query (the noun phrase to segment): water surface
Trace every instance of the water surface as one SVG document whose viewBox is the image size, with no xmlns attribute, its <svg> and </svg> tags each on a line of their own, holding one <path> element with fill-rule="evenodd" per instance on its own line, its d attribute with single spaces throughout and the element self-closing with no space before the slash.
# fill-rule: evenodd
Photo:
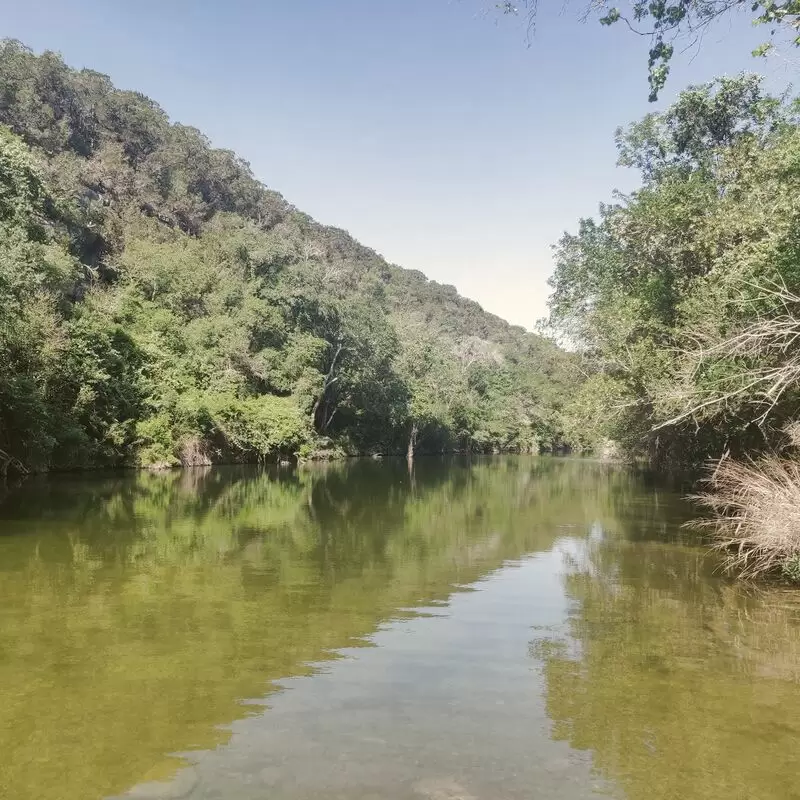
<svg viewBox="0 0 800 800">
<path fill-rule="evenodd" d="M 692 512 L 678 497 L 623 469 L 585 461 L 500 458 L 471 460 L 420 460 L 412 476 L 401 462 L 355 462 L 331 467 L 276 471 L 242 468 L 36 480 L 8 493 L 0 505 L 0 796 L 23 800 L 178 797 L 230 800 L 265 798 L 366 798 L 456 800 L 518 798 L 800 798 L 800 602 L 792 591 L 743 588 L 723 579 L 683 523 Z"/>
</svg>

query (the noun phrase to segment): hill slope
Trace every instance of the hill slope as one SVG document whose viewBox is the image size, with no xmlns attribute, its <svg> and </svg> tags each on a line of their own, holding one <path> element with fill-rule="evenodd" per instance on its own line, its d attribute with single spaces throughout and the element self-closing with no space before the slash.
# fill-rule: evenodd
<svg viewBox="0 0 800 800">
<path fill-rule="evenodd" d="M 53 52 L 37 56 L 16 41 L 0 45 L 0 190 L 0 438 L 1 463 L 35 468 L 138 464 L 212 463 L 318 451 L 401 452 L 410 443 L 423 450 L 528 450 L 558 443 L 558 407 L 573 377 L 570 357 L 542 338 L 509 325 L 450 288 L 393 265 L 340 230 L 320 225 L 254 179 L 247 164 L 230 151 L 214 149 L 197 129 L 171 123 L 163 110 L 141 94 L 116 89 L 107 77 L 89 70 L 72 70 Z"/>
</svg>

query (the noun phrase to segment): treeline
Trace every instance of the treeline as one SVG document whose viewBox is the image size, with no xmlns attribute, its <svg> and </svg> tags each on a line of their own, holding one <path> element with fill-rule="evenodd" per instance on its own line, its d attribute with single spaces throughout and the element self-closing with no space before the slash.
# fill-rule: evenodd
<svg viewBox="0 0 800 800">
<path fill-rule="evenodd" d="M 599 218 L 582 220 L 577 234 L 565 235 L 558 248 L 551 303 L 551 323 L 580 349 L 593 372 L 570 406 L 574 437 L 581 437 L 585 447 L 605 436 L 623 443 L 628 451 L 664 466 L 692 466 L 727 452 L 737 455 L 777 446 L 787 423 L 796 418 L 800 393 L 796 382 L 773 387 L 769 379 L 783 357 L 778 353 L 732 351 L 726 343 L 758 321 L 780 318 L 787 313 L 788 292 L 800 292 L 800 119 L 796 103 L 764 94 L 758 77 L 744 76 L 686 90 L 672 107 L 617 133 L 620 163 L 640 170 L 642 188 L 601 208 Z"/>
<path fill-rule="evenodd" d="M 173 123 L 155 103 L 137 92 L 117 90 L 102 73 L 68 68 L 54 52 L 37 56 L 16 41 L 4 41 L 0 49 L 0 227 L 0 467 L 25 470 L 95 466 L 193 464 L 335 454 L 418 451 L 529 451 L 557 447 L 563 442 L 559 409 L 576 377 L 574 360 L 547 340 L 511 326 L 444 286 L 390 264 L 343 231 L 320 225 L 254 179 L 247 164 L 231 152 L 213 148 L 197 129 Z"/>
<path fill-rule="evenodd" d="M 565 236 L 559 244 L 551 303 L 552 325 L 581 351 L 591 374 L 566 411 L 568 435 L 588 449 L 599 439 L 615 439 L 629 455 L 642 457 L 665 469 L 695 468 L 711 460 L 716 466 L 707 500 L 716 514 L 716 527 L 724 546 L 732 545 L 738 567 L 756 571 L 781 565 L 800 576 L 800 468 L 791 451 L 800 444 L 800 203 L 800 105 L 788 96 L 774 97 L 764 92 L 759 77 L 741 75 L 683 91 L 673 106 L 617 133 L 620 162 L 641 171 L 642 188 L 600 209 L 599 218 L 583 220 L 576 234 Z"/>
</svg>

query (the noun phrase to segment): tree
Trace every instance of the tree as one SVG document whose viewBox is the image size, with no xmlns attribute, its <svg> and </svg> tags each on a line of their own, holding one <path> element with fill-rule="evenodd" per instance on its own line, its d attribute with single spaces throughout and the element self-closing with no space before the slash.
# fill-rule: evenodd
<svg viewBox="0 0 800 800">
<path fill-rule="evenodd" d="M 660 461 L 692 465 L 729 450 L 744 453 L 777 443 L 781 426 L 796 412 L 797 385 L 782 393 L 770 427 L 760 425 L 750 409 L 768 387 L 768 381 L 754 382 L 753 368 L 780 368 L 777 348 L 770 348 L 771 359 L 719 344 L 738 332 L 751 337 L 762 321 L 780 317 L 782 298 L 764 291 L 765 281 L 798 292 L 797 203 L 800 150 L 800 129 L 790 100 L 763 96 L 755 79 L 744 77 L 686 90 L 664 114 L 651 116 L 618 135 L 621 157 L 642 170 L 643 188 L 612 206 L 602 207 L 599 220 L 583 220 L 577 234 L 564 236 L 558 249 L 551 302 L 552 323 L 573 341 L 604 378 L 603 391 L 595 393 L 600 412 L 611 397 L 615 407 L 606 409 L 606 423 L 613 423 L 609 433 Z"/>
<path fill-rule="evenodd" d="M 406 413 L 407 444 L 406 453 L 408 459 L 412 461 L 416 454 L 420 437 L 425 436 L 431 439 L 441 438 L 442 431 L 450 431 L 454 425 L 454 410 L 466 395 L 466 385 L 453 358 L 448 358 L 437 339 L 424 330 L 417 328 L 406 328 L 403 332 L 404 346 L 397 366 L 408 391 L 409 397 Z"/>
<path fill-rule="evenodd" d="M 62 366 L 61 362 L 66 346 L 66 335 L 58 303 L 60 292 L 73 286 L 77 275 L 76 264 L 47 234 L 45 210 L 50 198 L 39 168 L 31 153 L 21 140 L 6 128 L 0 127 L 0 362 L 3 366 L 0 372 L 0 471 L 4 472 L 9 464 L 35 468 L 46 462 L 56 443 L 53 394 Z"/>
</svg>

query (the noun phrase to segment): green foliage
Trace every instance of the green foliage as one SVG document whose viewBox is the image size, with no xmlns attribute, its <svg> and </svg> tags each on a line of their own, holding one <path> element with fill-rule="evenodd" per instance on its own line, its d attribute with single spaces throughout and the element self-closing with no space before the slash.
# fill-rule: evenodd
<svg viewBox="0 0 800 800">
<path fill-rule="evenodd" d="M 768 25 L 770 40 L 761 44 L 751 52 L 754 57 L 764 57 L 774 49 L 776 34 L 779 38 L 786 35 L 793 46 L 800 46 L 800 0 L 754 0 L 751 4 L 740 0 L 629 0 L 621 6 L 611 5 L 610 0 L 594 0 L 584 15 L 595 13 L 600 24 L 607 27 L 622 23 L 631 32 L 649 39 L 648 62 L 649 101 L 656 101 L 668 78 L 676 47 L 681 53 L 701 44 L 704 34 L 716 23 L 738 12 L 751 12 L 755 25 Z M 534 29 L 538 7 L 536 0 L 522 0 L 521 4 L 528 18 L 528 31 Z M 520 7 L 510 2 L 501 2 L 497 7 L 502 14 L 520 14 Z"/>
<path fill-rule="evenodd" d="M 20 227 L 33 239 L 41 237 L 41 232 L 36 222 L 42 210 L 45 193 L 41 176 L 23 142 L 5 127 L 0 127 L 0 220 L 11 228 Z"/>
<path fill-rule="evenodd" d="M 629 13 L 624 14 L 614 7 L 599 21 L 606 26 L 623 20 L 636 32 L 648 35 L 651 39 L 648 61 L 650 100 L 655 101 L 666 82 L 674 52 L 674 42 L 684 36 L 698 37 L 707 28 L 720 18 L 741 9 L 743 3 L 739 0 L 631 0 Z M 793 0 L 778 2 L 774 0 L 755 0 L 751 7 L 755 23 L 783 26 L 792 31 L 795 45 L 800 44 L 800 37 L 796 37 L 797 21 L 800 16 L 800 2 Z M 753 56 L 764 56 L 771 44 L 765 43 L 754 52 Z"/>
<path fill-rule="evenodd" d="M 583 383 L 573 397 L 566 405 L 563 412 L 565 432 L 568 439 L 577 450 L 584 452 L 595 450 L 604 440 L 628 441 L 638 432 L 630 426 L 630 416 L 626 410 L 632 399 L 624 382 L 606 373 L 600 373 L 592 376 Z"/>
<path fill-rule="evenodd" d="M 244 453 L 250 452 L 262 458 L 277 452 L 292 454 L 307 440 L 309 433 L 306 421 L 292 399 L 267 395 L 240 400 L 234 397 L 217 394 L 208 398 L 205 408 L 212 423 L 222 434 L 229 445 Z"/>
<path fill-rule="evenodd" d="M 743 5 L 742 0 L 630 0 L 626 12 L 614 7 L 609 9 L 600 18 L 601 24 L 610 25 L 623 21 L 633 31 L 650 37 L 651 43 L 648 58 L 648 69 L 651 101 L 655 101 L 666 82 L 675 49 L 674 43 L 688 36 L 696 38 L 701 36 L 704 30 L 723 17 L 741 9 Z M 772 0 L 754 0 L 750 10 L 754 15 L 754 23 L 773 25 L 771 36 L 781 27 L 790 31 L 795 45 L 800 44 L 800 38 L 796 34 L 800 8 L 799 0 L 785 0 L 779 3 Z M 753 56 L 763 56 L 769 51 L 772 43 L 764 43 L 753 52 Z M 608 4 L 601 1 L 597 8 L 607 10 Z"/>
<path fill-rule="evenodd" d="M 566 235 L 559 245 L 551 302 L 552 323 L 580 349 L 593 370 L 605 377 L 590 380 L 578 395 L 594 394 L 597 381 L 614 386 L 617 399 L 602 400 L 603 391 L 596 392 L 600 407 L 608 411 L 602 432 L 627 444 L 629 450 L 664 463 L 691 465 L 726 452 L 744 452 L 778 444 L 783 426 L 796 417 L 800 394 L 793 383 L 775 397 L 769 424 L 759 423 L 752 406 L 763 401 L 753 377 L 780 365 L 787 351 L 725 351 L 718 343 L 758 321 L 786 314 L 786 295 L 762 288 L 771 285 L 796 293 L 800 282 L 797 196 L 800 189 L 800 125 L 793 102 L 763 95 L 757 78 L 745 76 L 687 90 L 665 114 L 651 115 L 618 135 L 621 163 L 641 169 L 643 188 L 612 206 L 601 207 L 599 220 L 583 220 L 576 235 Z M 596 412 L 585 407 L 583 398 L 566 416 L 596 418 Z"/>
<path fill-rule="evenodd" d="M 560 444 L 559 408 L 567 391 L 572 358 L 542 338 L 512 327 L 446 287 L 391 265 L 343 231 L 319 225 L 254 179 L 247 164 L 229 151 L 216 149 L 194 128 L 171 124 L 163 111 L 144 95 L 116 90 L 107 77 L 88 70 L 72 71 L 53 52 L 37 56 L 16 41 L 0 47 L 0 150 L 0 440 L 0 469 L 10 456 L 35 469 L 126 464 L 152 466 L 277 459 L 297 454 L 403 452 L 412 426 L 418 429 L 420 451 L 523 450 Z"/>
<path fill-rule="evenodd" d="M 800 583 L 800 555 L 795 555 L 783 563 L 782 568 L 782 575 L 788 580 L 794 583 Z"/>
<path fill-rule="evenodd" d="M 175 452 L 175 445 L 174 428 L 171 418 L 166 414 L 162 413 L 138 420 L 136 424 L 136 431 L 140 462 L 143 466 L 156 467 L 166 467 L 179 466 L 180 462 Z"/>
</svg>

